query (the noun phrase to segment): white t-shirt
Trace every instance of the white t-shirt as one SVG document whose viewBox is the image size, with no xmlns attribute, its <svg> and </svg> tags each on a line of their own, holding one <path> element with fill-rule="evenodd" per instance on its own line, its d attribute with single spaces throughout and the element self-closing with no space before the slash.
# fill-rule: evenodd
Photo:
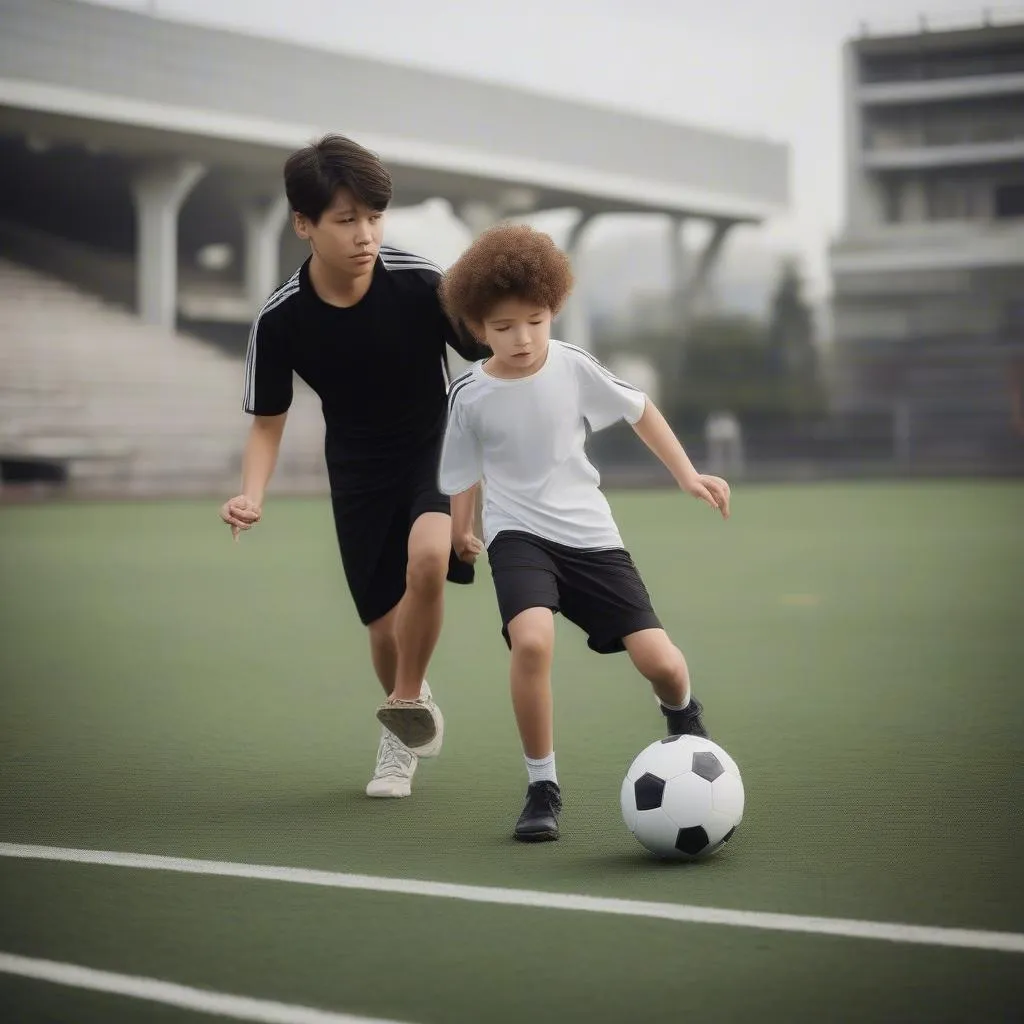
<svg viewBox="0 0 1024 1024">
<path fill-rule="evenodd" d="M 643 414 L 647 399 L 643 392 L 618 378 L 585 350 L 551 339 L 547 359 L 539 371 L 521 379 L 492 378 L 478 362 L 452 384 L 449 394 L 449 414 L 440 463 L 439 487 L 444 494 L 459 494 L 482 480 L 484 541 L 488 546 L 503 529 L 526 532 L 573 548 L 616 548 L 624 546 L 606 499 L 599 488 L 600 475 L 585 453 L 586 425 L 596 432 L 622 419 L 635 424 Z"/>
</svg>

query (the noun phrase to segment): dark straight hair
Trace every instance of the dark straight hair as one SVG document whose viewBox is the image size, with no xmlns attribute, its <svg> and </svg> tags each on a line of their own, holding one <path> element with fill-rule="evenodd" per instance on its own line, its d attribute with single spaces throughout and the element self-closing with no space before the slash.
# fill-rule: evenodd
<svg viewBox="0 0 1024 1024">
<path fill-rule="evenodd" d="M 349 188 L 358 202 L 374 210 L 384 211 L 392 199 L 392 182 L 390 174 L 375 154 L 346 137 L 336 134 L 329 134 L 292 154 L 286 162 L 284 169 L 285 190 L 291 209 L 317 224 L 340 188 Z"/>
</svg>

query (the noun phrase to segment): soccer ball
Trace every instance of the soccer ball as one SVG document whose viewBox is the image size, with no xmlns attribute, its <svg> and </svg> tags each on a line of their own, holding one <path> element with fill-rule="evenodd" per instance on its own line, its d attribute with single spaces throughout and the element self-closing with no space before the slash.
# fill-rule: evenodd
<svg viewBox="0 0 1024 1024">
<path fill-rule="evenodd" d="M 653 743 L 639 753 L 627 771 L 620 793 L 622 815 L 626 825 L 640 843 L 661 858 L 691 860 L 707 856 L 717 851 L 731 838 L 742 818 L 744 807 L 744 788 L 738 766 L 721 747 L 706 738 L 686 735 L 669 737 Z"/>
</svg>

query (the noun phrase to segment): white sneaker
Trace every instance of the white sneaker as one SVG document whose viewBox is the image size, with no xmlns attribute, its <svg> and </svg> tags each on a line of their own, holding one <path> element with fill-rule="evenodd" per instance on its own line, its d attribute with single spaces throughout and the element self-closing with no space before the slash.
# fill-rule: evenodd
<svg viewBox="0 0 1024 1024">
<path fill-rule="evenodd" d="M 424 680 L 419 698 L 415 701 L 400 701 L 382 704 L 377 711 L 377 718 L 387 729 L 391 730 L 412 753 L 421 758 L 435 757 L 440 753 L 444 735 L 444 719 L 439 707 L 435 703 L 428 683 Z"/>
<path fill-rule="evenodd" d="M 400 742 L 397 737 L 386 728 L 382 728 L 374 774 L 366 788 L 366 795 L 370 797 L 385 798 L 397 798 L 408 797 L 411 793 L 411 781 L 418 765 L 418 757 Z"/>
<path fill-rule="evenodd" d="M 433 701 L 432 692 L 428 682 L 424 679 L 421 689 L 421 700 L 425 701 L 430 710 L 436 730 L 433 740 L 417 748 L 412 749 L 418 758 L 430 758 L 438 756 L 441 750 L 444 738 L 445 722 L 440 707 Z"/>
</svg>

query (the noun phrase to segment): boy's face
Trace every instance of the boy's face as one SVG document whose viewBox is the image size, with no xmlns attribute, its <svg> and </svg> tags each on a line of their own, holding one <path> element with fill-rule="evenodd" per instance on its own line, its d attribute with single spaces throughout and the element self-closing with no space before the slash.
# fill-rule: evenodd
<svg viewBox="0 0 1024 1024">
<path fill-rule="evenodd" d="M 337 191 L 331 204 L 323 213 L 316 224 L 298 212 L 294 216 L 294 226 L 299 237 L 309 240 L 315 255 L 335 272 L 353 278 L 371 274 L 382 240 L 384 221 L 383 211 L 374 210 L 359 203 L 348 189 L 342 188 Z"/>
<path fill-rule="evenodd" d="M 498 375 L 510 377 L 527 376 L 539 369 L 543 364 L 548 350 L 552 318 L 552 310 L 518 298 L 504 299 L 490 310 L 482 324 L 477 325 L 477 333 L 494 354 L 487 368 Z"/>
</svg>

